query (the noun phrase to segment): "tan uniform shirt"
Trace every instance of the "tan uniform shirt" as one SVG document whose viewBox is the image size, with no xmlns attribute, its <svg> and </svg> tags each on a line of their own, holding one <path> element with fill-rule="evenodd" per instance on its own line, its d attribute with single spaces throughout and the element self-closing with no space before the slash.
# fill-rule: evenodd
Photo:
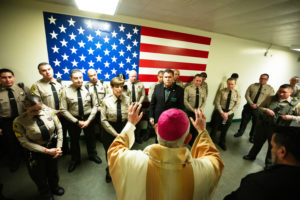
<svg viewBox="0 0 300 200">
<path fill-rule="evenodd" d="M 208 84 L 206 82 L 202 82 L 200 86 L 202 88 L 205 90 L 206 96 L 208 96 Z"/>
<path fill-rule="evenodd" d="M 62 98 L 61 108 L 62 112 L 62 115 L 68 120 L 74 123 L 78 121 L 76 117 L 80 116 L 79 115 L 78 104 L 77 89 L 72 83 L 70 86 L 65 89 L 64 94 Z M 83 85 L 80 89 L 83 104 L 84 116 L 89 115 L 88 119 L 86 120 L 92 120 L 94 119 L 97 112 L 97 100 L 94 95 L 89 92 Z"/>
<path fill-rule="evenodd" d="M 216 109 L 222 114 L 226 108 L 227 99 L 229 91 L 227 88 L 225 89 L 223 89 L 218 92 L 216 98 Z M 233 114 L 238 107 L 239 106 L 241 97 L 239 93 L 236 89 L 233 89 L 232 92 L 229 106 L 229 110 L 228 115 Z"/>
<path fill-rule="evenodd" d="M 184 104 L 187 109 L 192 112 L 193 112 L 194 109 L 196 104 L 196 88 L 194 84 L 192 84 L 185 88 L 184 93 Z M 207 98 L 205 89 L 200 86 L 199 89 L 199 105 L 198 103 L 200 109 L 203 110 L 206 102 L 206 98 Z"/>
<path fill-rule="evenodd" d="M 175 84 L 181 87 L 184 88 L 184 86 L 183 82 L 178 79 L 175 81 L 177 83 Z"/>
<path fill-rule="evenodd" d="M 297 97 L 299 100 L 300 96 L 300 86 L 299 85 L 295 85 L 293 88 L 293 92 L 291 96 L 293 97 Z"/>
<path fill-rule="evenodd" d="M 6 118 L 10 118 L 11 116 L 11 108 L 7 89 L 4 87 L 0 86 L 0 117 Z M 16 84 L 14 84 L 11 88 L 15 98 L 17 105 L 19 115 L 20 114 L 24 112 L 23 106 L 23 102 L 26 96 L 26 93 L 24 92 L 28 92 L 28 89 L 24 87 L 25 91 Z"/>
<path fill-rule="evenodd" d="M 246 92 L 245 97 L 249 105 L 255 104 L 253 102 L 260 87 L 260 84 L 258 83 L 254 83 L 249 86 Z M 269 96 L 275 95 L 274 94 L 274 90 L 270 85 L 266 84 L 264 85 L 263 85 L 258 99 L 256 105 L 258 106 Z"/>
<path fill-rule="evenodd" d="M 25 112 L 15 119 L 13 125 L 13 129 L 17 138 L 22 146 L 28 150 L 43 153 L 45 153 L 45 146 L 48 142 L 43 140 L 41 132 L 39 127 L 36 122 L 36 120 L 33 116 L 26 112 Z M 57 132 L 57 143 L 56 147 L 61 149 L 63 140 L 62 133 L 62 127 L 60 122 L 54 110 L 43 105 L 43 109 L 41 110 L 40 117 L 44 123 L 49 132 L 50 136 L 50 141 L 53 136 L 56 129 Z"/>
<path fill-rule="evenodd" d="M 157 84 L 161 84 L 158 82 L 151 84 L 149 88 L 148 96 L 149 102 L 151 102 L 152 94 L 153 96 L 154 89 Z"/>
<path fill-rule="evenodd" d="M 52 91 L 50 82 L 45 81 L 44 79 L 40 79 L 40 80 L 33 84 L 31 88 L 31 92 L 36 95 L 41 97 L 43 104 L 53 109 L 55 109 L 55 103 L 53 93 Z M 52 81 L 55 88 L 56 89 L 59 101 L 60 103 L 62 97 L 64 88 L 62 84 L 60 83 L 55 79 Z"/>
<path fill-rule="evenodd" d="M 109 95 L 104 98 L 102 107 L 101 108 L 101 124 L 107 132 L 113 135 L 114 136 L 118 136 L 116 135 L 120 133 L 115 132 L 117 131 L 110 125 L 110 122 L 117 122 L 117 99 L 115 95 Z M 122 121 L 127 121 L 128 117 L 128 111 L 130 103 L 130 99 L 129 97 L 122 94 L 121 99 L 121 107 L 122 117 Z"/>
<path fill-rule="evenodd" d="M 136 101 L 137 102 L 141 104 L 142 104 L 145 98 L 145 88 L 143 83 L 138 80 L 137 80 L 134 85 L 135 85 L 135 89 Z M 128 80 L 125 84 L 127 85 L 127 96 L 131 97 L 130 98 L 130 103 L 132 103 L 132 83 L 129 81 Z"/>
<path fill-rule="evenodd" d="M 106 94 L 106 86 L 98 80 L 96 84 L 92 83 L 93 82 L 89 82 L 85 83 L 88 85 L 89 92 L 92 94 L 94 94 L 97 100 L 97 106 L 100 106 L 101 105 L 104 98 Z M 97 95 L 95 90 L 95 88 L 94 90 L 94 86 L 96 86 L 97 91 Z"/>
</svg>

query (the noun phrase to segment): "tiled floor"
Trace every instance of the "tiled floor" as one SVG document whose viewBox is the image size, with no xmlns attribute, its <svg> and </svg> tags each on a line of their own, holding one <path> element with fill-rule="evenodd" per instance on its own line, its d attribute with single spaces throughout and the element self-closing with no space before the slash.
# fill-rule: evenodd
<svg viewBox="0 0 300 200">
<path fill-rule="evenodd" d="M 60 185 L 64 187 L 66 192 L 62 197 L 55 196 L 55 199 L 60 200 L 105 200 L 116 199 L 113 185 L 105 183 L 105 171 L 106 165 L 104 153 L 104 150 L 101 143 L 97 143 L 97 149 L 100 156 L 104 161 L 102 164 L 98 165 L 88 160 L 84 141 L 82 141 L 82 162 L 74 172 L 70 173 L 67 172 L 68 163 L 70 159 L 70 156 L 65 156 L 59 160 Z M 225 195 L 236 189 L 239 185 L 242 178 L 249 173 L 255 172 L 263 169 L 264 165 L 264 158 L 266 154 L 266 143 L 255 161 L 246 161 L 242 159 L 243 155 L 247 154 L 252 144 L 248 142 L 248 134 L 249 128 L 247 129 L 245 134 L 240 138 L 234 138 L 233 134 L 238 130 L 239 122 L 233 123 L 228 132 L 227 139 L 227 151 L 220 150 L 222 158 L 225 164 L 225 168 L 222 176 L 214 195 L 214 200 L 218 200 L 223 199 Z M 4 183 L 4 189 L 3 193 L 8 197 L 18 200 L 31 200 L 35 199 L 37 195 L 37 191 L 36 187 L 30 178 L 23 162 L 21 166 L 15 173 L 11 173 L 5 165 L 5 161 L 1 160 L 0 165 L 0 181 Z M 142 149 L 149 144 L 154 142 L 154 138 L 152 138 L 141 145 L 135 145 L 134 149 Z"/>
</svg>

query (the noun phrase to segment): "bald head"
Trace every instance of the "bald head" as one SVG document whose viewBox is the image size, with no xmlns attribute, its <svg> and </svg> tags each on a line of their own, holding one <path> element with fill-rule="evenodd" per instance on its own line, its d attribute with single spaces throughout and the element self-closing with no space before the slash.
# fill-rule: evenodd
<svg viewBox="0 0 300 200">
<path fill-rule="evenodd" d="M 180 74 L 180 71 L 177 69 L 172 70 L 174 71 L 174 81 L 175 81 L 179 78 Z"/>
<path fill-rule="evenodd" d="M 98 80 L 96 71 L 93 69 L 89 69 L 88 72 L 88 76 L 90 80 L 90 82 L 95 83 L 97 83 Z"/>
<path fill-rule="evenodd" d="M 135 83 L 137 80 L 137 72 L 133 70 L 129 72 L 129 80 L 131 83 Z"/>
</svg>

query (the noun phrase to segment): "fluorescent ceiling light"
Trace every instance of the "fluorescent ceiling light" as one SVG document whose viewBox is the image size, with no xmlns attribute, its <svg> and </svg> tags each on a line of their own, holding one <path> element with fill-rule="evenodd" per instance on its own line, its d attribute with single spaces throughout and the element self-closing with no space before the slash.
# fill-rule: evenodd
<svg viewBox="0 0 300 200">
<path fill-rule="evenodd" d="M 300 51 L 300 45 L 292 45 L 290 48 L 291 50 Z"/>
<path fill-rule="evenodd" d="M 106 14 L 110 15 L 114 15 L 118 4 L 119 0 L 75 0 L 76 3 L 78 8 L 81 10 L 98 13 Z"/>
</svg>

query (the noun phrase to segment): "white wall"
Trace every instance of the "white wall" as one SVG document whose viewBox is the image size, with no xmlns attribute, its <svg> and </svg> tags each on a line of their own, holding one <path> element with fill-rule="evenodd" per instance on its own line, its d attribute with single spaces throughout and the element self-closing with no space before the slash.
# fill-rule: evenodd
<svg viewBox="0 0 300 200">
<path fill-rule="evenodd" d="M 270 77 L 269 83 L 277 90 L 280 85 L 287 82 L 291 76 L 300 75 L 300 63 L 296 61 L 300 55 L 290 51 L 286 48 L 276 47 L 271 48 L 269 57 L 265 57 L 264 54 L 269 44 L 246 40 L 233 37 L 194 29 L 190 28 L 123 16 L 103 16 L 79 11 L 74 7 L 68 7 L 61 5 L 55 5 L 36 1 L 26 0 L 3 0 L 0 4 L 0 67 L 6 67 L 10 68 L 14 71 L 18 81 L 22 81 L 29 86 L 34 82 L 40 78 L 37 69 L 37 64 L 43 61 L 48 61 L 43 19 L 43 11 L 54 12 L 79 16 L 96 18 L 159 28 L 211 37 L 212 41 L 210 53 L 207 68 L 208 77 L 207 81 L 209 86 L 209 94 L 205 112 L 209 120 L 213 109 L 212 104 L 216 91 L 221 80 L 235 72 L 240 75 L 239 82 L 242 94 L 242 101 L 239 109 L 236 113 L 235 118 L 240 118 L 242 108 L 245 103 L 244 95 L 247 88 L 251 83 L 258 81 L 258 78 L 261 73 L 268 73 Z"/>
</svg>

